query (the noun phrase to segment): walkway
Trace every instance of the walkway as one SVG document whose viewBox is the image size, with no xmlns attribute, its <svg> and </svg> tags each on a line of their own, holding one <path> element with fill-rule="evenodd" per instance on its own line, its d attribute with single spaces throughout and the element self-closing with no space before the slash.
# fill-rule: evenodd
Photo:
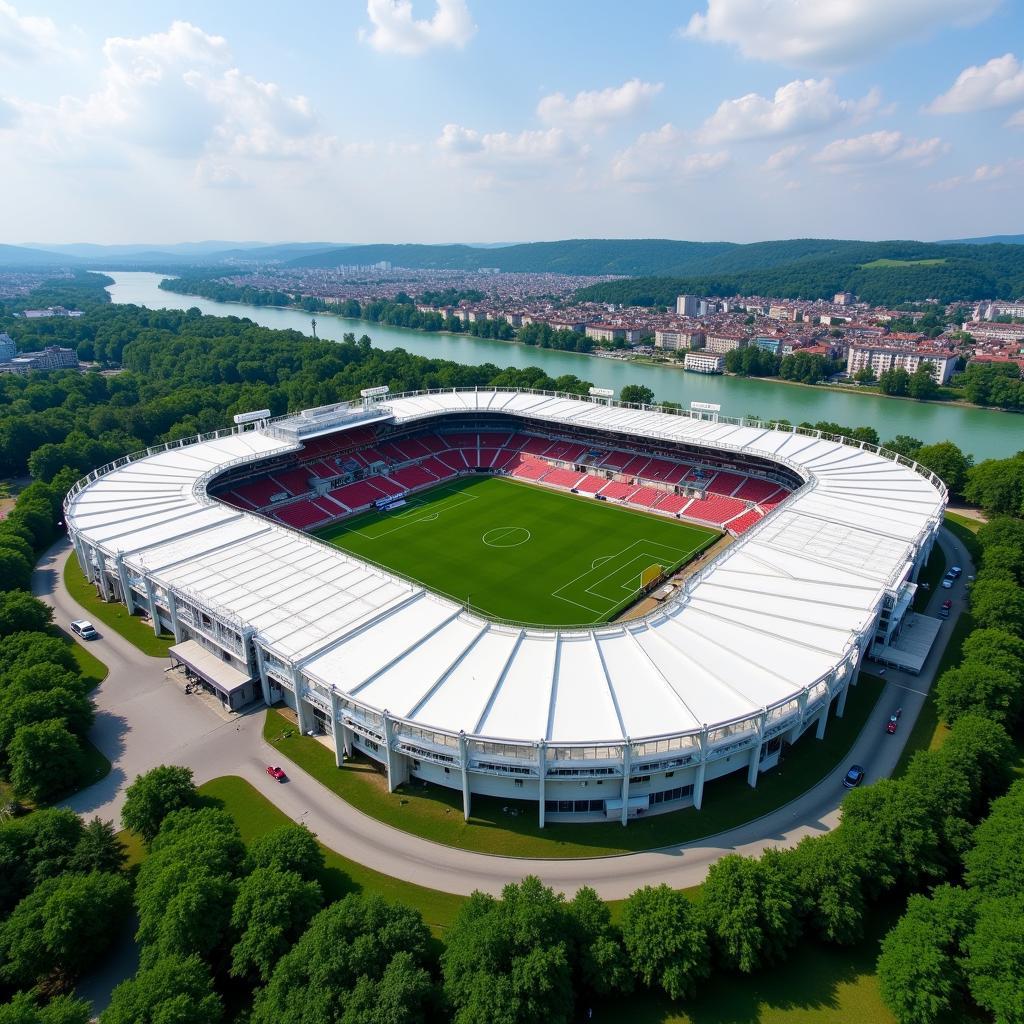
<svg viewBox="0 0 1024 1024">
<path fill-rule="evenodd" d="M 145 656 L 112 629 L 88 646 L 111 670 L 94 695 L 98 711 L 92 739 L 114 765 L 110 776 L 67 801 L 79 813 L 117 819 L 125 787 L 138 774 L 164 762 L 191 766 L 199 783 L 230 773 L 244 777 L 292 819 L 306 823 L 326 846 L 378 871 L 423 886 L 465 895 L 477 889 L 497 894 L 504 885 L 532 872 L 557 889 L 571 893 L 583 885 L 592 885 L 604 899 L 621 899 L 642 885 L 665 883 L 680 889 L 701 883 L 710 865 L 729 852 L 756 855 L 766 848 L 791 846 L 805 836 L 825 832 L 837 824 L 842 793 L 841 778 L 848 762 L 865 765 L 868 781 L 892 774 L 923 703 L 965 597 L 965 579 L 974 568 L 964 545 L 946 530 L 939 539 L 949 561 L 964 567 L 965 573 L 952 592 L 938 589 L 929 602 L 928 613 L 934 614 L 947 596 L 954 599 L 954 614 L 943 628 L 920 676 L 912 677 L 890 669 L 883 693 L 844 765 L 793 802 L 761 818 L 714 837 L 678 847 L 606 858 L 571 860 L 529 860 L 479 854 L 436 844 L 389 827 L 355 810 L 267 745 L 262 738 L 263 715 L 257 710 L 226 724 L 165 679 L 166 661 Z M 70 548 L 65 541 L 48 551 L 33 577 L 33 592 L 54 606 L 58 623 L 88 615 L 65 591 L 61 570 Z M 291 778 L 288 785 L 273 784 L 265 774 L 266 763 L 281 763 Z M 890 737 L 883 727 L 892 709 L 904 708 L 899 733 Z"/>
</svg>

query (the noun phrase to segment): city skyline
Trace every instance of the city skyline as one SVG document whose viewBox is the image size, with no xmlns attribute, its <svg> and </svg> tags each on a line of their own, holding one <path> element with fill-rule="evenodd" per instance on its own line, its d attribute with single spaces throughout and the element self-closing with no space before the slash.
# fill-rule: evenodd
<svg viewBox="0 0 1024 1024">
<path fill-rule="evenodd" d="M 511 242 L 572 237 L 661 237 L 739 241 L 802 236 L 931 239 L 1016 232 L 1021 225 L 1005 219 L 1024 171 L 1024 77 L 1021 10 L 1005 0 L 818 3 L 811 10 L 793 1 L 709 0 L 644 5 L 642 15 L 611 3 L 500 7 L 471 0 L 309 6 L 301 12 L 224 4 L 211 11 L 196 3 L 112 4 L 85 13 L 69 2 L 0 2 L 0 136 L 8 156 L 2 197 L 5 242 L 173 242 L 210 237 L 357 242 Z"/>
</svg>

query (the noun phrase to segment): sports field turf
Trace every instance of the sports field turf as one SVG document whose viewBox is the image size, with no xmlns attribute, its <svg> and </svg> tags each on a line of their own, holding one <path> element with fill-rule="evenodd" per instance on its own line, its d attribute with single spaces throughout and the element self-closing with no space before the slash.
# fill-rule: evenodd
<svg viewBox="0 0 1024 1024">
<path fill-rule="evenodd" d="M 668 570 L 689 561 L 720 535 L 713 530 L 658 517 L 597 500 L 561 493 L 504 478 L 480 477 L 452 481 L 411 497 L 405 506 L 390 512 L 372 512 L 318 531 L 319 535 L 342 549 L 392 569 L 495 618 L 554 626 L 606 622 L 636 598 L 642 575 L 656 565 Z"/>
</svg>

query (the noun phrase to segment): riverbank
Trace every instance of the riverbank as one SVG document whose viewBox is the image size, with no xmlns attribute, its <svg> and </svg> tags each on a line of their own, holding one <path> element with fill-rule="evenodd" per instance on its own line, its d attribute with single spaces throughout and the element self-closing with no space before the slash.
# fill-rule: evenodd
<svg viewBox="0 0 1024 1024">
<path fill-rule="evenodd" d="M 296 304 L 281 305 L 265 304 L 255 308 L 302 314 L 313 318 L 325 316 L 408 333 L 413 335 L 457 338 L 513 346 L 530 351 L 545 351 L 568 355 L 590 357 L 626 365 L 640 365 L 687 372 L 681 363 L 668 359 L 657 359 L 645 354 L 619 354 L 614 351 L 592 351 L 588 352 L 530 345 L 516 339 L 484 338 L 467 331 L 459 332 L 444 330 L 431 331 L 359 317 L 344 316 L 331 310 L 309 311 Z M 983 406 L 958 398 L 917 399 L 906 395 L 889 395 L 870 387 L 840 385 L 826 382 L 809 383 L 789 380 L 776 376 L 753 377 L 726 372 L 719 376 L 740 380 L 755 380 L 854 396 L 892 399 L 922 405 L 949 406 L 994 413 L 1014 413 L 1018 411 L 991 406 Z M 252 306 L 240 300 L 224 299 L 213 300 L 195 293 L 185 293 L 167 289 L 160 290 L 170 294 L 196 298 L 229 306 Z M 704 374 L 693 374 L 699 377 L 708 376 Z"/>
<path fill-rule="evenodd" d="M 1021 447 L 1012 430 L 1004 429 L 1005 418 L 988 414 L 990 410 L 919 402 L 872 402 L 837 389 L 817 387 L 778 388 L 759 379 L 680 373 L 664 365 L 612 358 L 580 359 L 583 354 L 484 339 L 460 333 L 424 332 L 331 315 L 318 317 L 317 335 L 321 340 L 342 341 L 347 333 L 370 335 L 374 347 L 385 350 L 403 349 L 411 354 L 468 365 L 493 364 L 502 370 L 541 369 L 552 381 L 569 374 L 618 393 L 628 384 L 649 387 L 658 400 L 687 407 L 692 400 L 718 404 L 726 416 L 740 416 L 754 412 L 767 421 L 784 419 L 794 423 L 826 421 L 874 428 L 884 440 L 904 433 L 929 444 L 952 439 L 977 459 L 1009 457 Z M 167 274 L 115 271 L 107 275 L 115 281 L 108 289 L 114 303 L 130 303 L 152 309 L 186 310 L 193 307 L 210 316 L 246 317 L 261 326 L 277 330 L 292 330 L 311 337 L 311 314 L 294 309 L 223 302 L 161 290 L 157 285 Z"/>
</svg>

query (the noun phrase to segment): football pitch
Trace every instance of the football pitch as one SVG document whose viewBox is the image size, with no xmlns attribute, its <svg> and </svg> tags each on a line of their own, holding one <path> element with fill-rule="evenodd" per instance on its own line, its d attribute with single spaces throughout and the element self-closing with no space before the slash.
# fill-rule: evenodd
<svg viewBox="0 0 1024 1024">
<path fill-rule="evenodd" d="M 637 598 L 642 579 L 688 562 L 720 536 L 717 531 L 655 516 L 610 503 L 549 490 L 509 479 L 480 476 L 451 481 L 412 496 L 403 507 L 387 512 L 371 512 L 317 531 L 317 535 L 347 552 L 384 566 L 492 617 L 549 626 L 583 625 L 608 621 Z"/>
</svg>

